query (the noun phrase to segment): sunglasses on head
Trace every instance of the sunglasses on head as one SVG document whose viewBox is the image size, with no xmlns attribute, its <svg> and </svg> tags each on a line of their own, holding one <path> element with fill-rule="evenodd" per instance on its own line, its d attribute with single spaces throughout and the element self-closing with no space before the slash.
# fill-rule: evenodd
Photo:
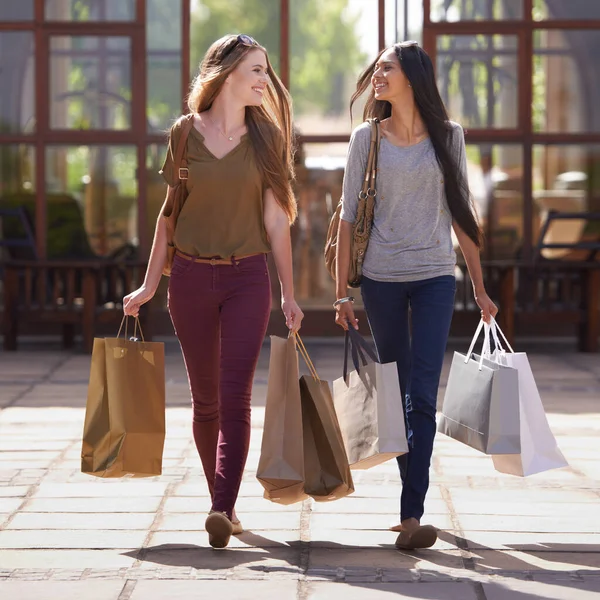
<svg viewBox="0 0 600 600">
<path fill-rule="evenodd" d="M 246 34 L 239 34 L 236 38 L 235 42 L 231 45 L 229 49 L 224 53 L 223 58 L 227 57 L 233 50 L 235 48 L 240 44 L 247 47 L 258 46 L 258 42 L 250 36 Z"/>
</svg>

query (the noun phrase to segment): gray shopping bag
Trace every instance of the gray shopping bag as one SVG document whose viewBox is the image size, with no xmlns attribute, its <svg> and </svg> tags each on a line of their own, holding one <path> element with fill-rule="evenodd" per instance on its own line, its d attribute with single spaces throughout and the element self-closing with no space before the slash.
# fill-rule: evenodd
<svg viewBox="0 0 600 600">
<path fill-rule="evenodd" d="M 453 357 L 441 415 L 439 419 L 438 430 L 448 436 L 486 454 L 519 454 L 521 450 L 520 439 L 520 420 L 518 372 L 514 368 L 494 362 L 490 358 L 489 326 L 481 321 L 467 354 L 455 352 Z M 473 353 L 474 345 L 485 324 L 485 340 L 481 356 Z"/>
<path fill-rule="evenodd" d="M 343 376 L 333 382 L 333 399 L 351 469 L 368 469 L 408 452 L 404 412 L 396 362 L 381 364 L 374 352 L 358 332 L 351 328 L 346 333 L 345 354 Z M 348 356 L 351 351 L 355 370 L 348 372 Z"/>
</svg>

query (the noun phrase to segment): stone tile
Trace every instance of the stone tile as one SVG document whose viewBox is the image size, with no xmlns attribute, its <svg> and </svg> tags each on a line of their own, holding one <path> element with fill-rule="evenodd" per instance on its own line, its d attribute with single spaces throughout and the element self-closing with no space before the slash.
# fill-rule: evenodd
<svg viewBox="0 0 600 600">
<path fill-rule="evenodd" d="M 0 581 L 0 597 L 9 599 L 28 600 L 80 600 L 84 598 L 88 600 L 117 600 L 125 584 L 121 579 L 112 581 L 94 581 L 93 585 L 86 581 Z"/>
<path fill-rule="evenodd" d="M 504 531 L 506 532 L 472 531 L 463 531 L 463 533 L 470 549 L 516 550 L 529 551 L 585 552 L 600 552 L 600 533 L 533 533 Z M 443 539 L 453 537 L 448 533 L 442 533 Z"/>
<path fill-rule="evenodd" d="M 107 530 L 147 530 L 153 524 L 154 513 L 52 513 L 18 513 L 5 530 Z"/>
<path fill-rule="evenodd" d="M 600 596 L 600 581 L 581 583 L 566 579 L 562 581 L 550 584 L 512 579 L 508 579 L 500 583 L 483 583 L 483 587 L 487 600 L 574 600 L 598 600 Z"/>
<path fill-rule="evenodd" d="M 147 535 L 147 531 L 116 531 L 82 530 L 78 531 L 52 530 L 38 531 L 16 530 L 5 530 L 0 532 L 0 549 L 25 549 L 29 548 L 36 549 L 76 549 L 80 548 L 85 549 L 136 548 L 142 545 Z"/>
<path fill-rule="evenodd" d="M 4 498 L 0 497 L 0 513 L 11 513 L 19 508 L 23 502 L 23 498 L 16 497 L 14 498 Z"/>
<path fill-rule="evenodd" d="M 309 584 L 308 600 L 366 600 L 400 600 L 404 599 L 439 600 L 478 600 L 471 585 L 463 582 L 441 583 L 380 583 L 376 584 L 360 583 L 349 584 L 347 583 L 315 582 Z"/>
<path fill-rule="evenodd" d="M 116 498 L 124 496 L 134 497 L 139 496 L 151 497 L 154 496 L 163 496 L 166 490 L 168 484 L 163 482 L 141 483 L 125 480 L 111 480 L 107 481 L 93 480 L 88 483 L 84 484 L 69 483 L 65 484 L 43 483 L 39 486 L 33 495 L 36 498 L 69 498 L 102 497 Z"/>
<path fill-rule="evenodd" d="M 380 514 L 393 515 L 397 517 L 400 507 L 399 495 L 397 498 L 372 498 L 356 497 L 353 495 L 334 502 L 313 502 L 311 506 L 313 513 L 318 513 L 359 514 Z M 444 513 L 448 511 L 445 501 L 441 499 L 427 497 L 425 505 L 425 514 Z"/>
<path fill-rule="evenodd" d="M 243 526 L 248 530 L 266 531 L 271 529 L 280 530 L 282 529 L 291 530 L 300 528 L 300 513 L 280 512 L 282 513 L 243 513 Z M 204 530 L 204 523 L 206 519 L 206 513 L 169 514 L 164 515 L 158 526 L 158 530 L 163 531 L 178 531 L 182 530 L 199 531 Z M 240 520 L 242 515 L 240 512 Z"/>
<path fill-rule="evenodd" d="M 31 486 L 8 486 L 0 486 L 0 498 L 7 498 L 18 497 L 22 498 L 22 497 L 26 496 Z"/>
<path fill-rule="evenodd" d="M 600 547 L 594 552 L 584 552 L 586 553 L 551 551 L 542 552 L 522 551 L 502 551 L 472 550 L 471 554 L 477 570 L 482 572 L 509 571 L 573 571 L 600 572 Z"/>
<path fill-rule="evenodd" d="M 568 516 L 558 514 L 554 516 L 530 516 L 523 518 L 513 516 L 495 515 L 460 515 L 460 523 L 463 529 L 471 531 L 506 532 L 559 533 L 594 533 L 600 531 L 600 514 L 597 510 L 594 515 L 589 514 L 579 515 L 572 513 Z"/>
<path fill-rule="evenodd" d="M 360 548 L 311 548 L 310 561 L 311 568 L 354 568 L 358 567 L 365 568 L 400 569 L 427 568 L 458 569 L 463 567 L 459 550 L 424 550 L 417 552 L 404 552 L 382 548 L 373 548 L 366 552 Z"/>
<path fill-rule="evenodd" d="M 598 503 L 599 495 L 593 490 L 572 488 L 560 489 L 554 488 L 550 489 L 537 487 L 516 489 L 503 489 L 497 492 L 484 489 L 478 489 L 453 487 L 449 490 L 453 502 L 459 500 L 479 503 L 483 506 L 488 502 L 496 502 L 501 501 L 507 504 L 526 502 L 532 504 L 559 503 L 563 504 L 592 503 Z M 527 480 L 521 480 L 525 486 Z"/>
<path fill-rule="evenodd" d="M 262 512 L 270 514 L 284 512 L 300 512 L 302 505 L 301 503 L 290 505 L 277 505 L 268 501 L 261 497 L 239 497 L 236 506 L 236 510 L 240 516 L 250 512 Z M 163 513 L 190 513 L 205 512 L 210 508 L 207 496 L 206 501 L 197 497 L 168 497 L 163 506 Z"/>
<path fill-rule="evenodd" d="M 578 503 L 565 503 L 551 502 L 547 503 L 535 502 L 501 502 L 497 500 L 491 500 L 485 503 L 481 503 L 463 498 L 464 499 L 453 499 L 452 503 L 455 510 L 459 515 L 487 515 L 521 517 L 552 517 L 556 519 L 556 515 L 576 515 L 583 518 L 596 518 L 597 507 L 592 502 Z"/>
<path fill-rule="evenodd" d="M 357 518 L 356 516 L 341 514 L 330 514 L 314 513 L 311 517 L 311 528 L 333 528 L 363 530 L 387 530 L 394 519 L 388 515 L 372 514 L 364 514 Z M 436 527 L 442 529 L 452 529 L 453 527 L 449 514 L 429 514 L 424 517 L 423 522 L 431 523 Z"/>
<path fill-rule="evenodd" d="M 123 550 L 40 550 L 27 550 L 0 550 L 0 563 L 3 569 L 81 569 L 110 569 L 131 567 L 136 559 L 132 556 L 127 556 Z"/>
<path fill-rule="evenodd" d="M 343 529 L 320 527 L 322 528 L 315 528 L 311 526 L 310 533 L 311 547 L 342 548 L 355 548 L 370 549 L 374 547 L 384 547 L 393 549 L 398 534 L 387 530 L 359 530 Z M 457 550 L 456 542 L 451 534 L 444 534 L 444 538 L 438 540 L 434 546 L 435 550 Z"/>
<path fill-rule="evenodd" d="M 298 530 L 293 531 L 283 530 L 271 530 L 267 532 L 256 533 L 251 531 L 246 531 L 238 536 L 233 536 L 230 541 L 228 548 L 246 548 L 250 547 L 263 548 L 269 548 L 287 546 L 293 545 L 298 543 L 300 539 L 300 534 Z M 150 546 L 159 546 L 163 545 L 177 547 L 209 547 L 207 535 L 204 531 L 159 531 L 152 534 L 150 541 Z"/>
<path fill-rule="evenodd" d="M 253 581 L 251 586 L 245 581 L 219 581 L 203 580 L 201 583 L 197 581 L 138 581 L 129 600 L 172 600 L 178 598 L 192 598 L 200 600 L 213 600 L 217 598 L 241 600 L 255 600 L 255 598 L 276 598 L 280 600 L 296 600 L 297 594 L 296 589 L 298 584 L 294 581 L 283 581 L 279 580 L 267 581 Z"/>
<path fill-rule="evenodd" d="M 82 498 L 32 498 L 20 512 L 51 513 L 129 513 L 133 512 L 140 513 L 155 513 L 163 499 L 157 495 L 148 497 Z"/>
</svg>

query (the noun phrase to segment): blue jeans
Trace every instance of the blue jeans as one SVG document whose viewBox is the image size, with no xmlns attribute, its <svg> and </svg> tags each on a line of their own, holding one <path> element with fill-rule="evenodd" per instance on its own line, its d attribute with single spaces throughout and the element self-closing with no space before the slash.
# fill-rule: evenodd
<svg viewBox="0 0 600 600">
<path fill-rule="evenodd" d="M 436 428 L 436 405 L 439 380 L 453 312 L 456 285 L 454 276 L 442 276 L 424 280 L 411 282 L 379 282 L 363 277 L 361 288 L 366 313 L 381 363 L 397 362 L 400 383 L 404 404 L 409 452 L 397 458 L 403 485 L 400 506 L 401 521 L 412 517 L 420 520 L 424 512 L 424 503 L 429 484 L 429 470 Z"/>
</svg>

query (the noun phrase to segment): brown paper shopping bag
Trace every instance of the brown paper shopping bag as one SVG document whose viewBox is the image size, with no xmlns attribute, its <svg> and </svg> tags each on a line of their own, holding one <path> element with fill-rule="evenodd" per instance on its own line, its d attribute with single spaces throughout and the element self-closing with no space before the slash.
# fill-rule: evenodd
<svg viewBox="0 0 600 600">
<path fill-rule="evenodd" d="M 341 498 L 354 492 L 353 481 L 343 440 L 328 383 L 321 380 L 299 336 L 297 336 L 298 348 L 305 359 L 312 375 L 300 378 L 300 391 L 302 407 L 302 419 L 304 450 L 304 492 L 317 501 L 329 501 Z"/>
<path fill-rule="evenodd" d="M 139 324 L 136 318 L 136 328 L 132 340 L 127 339 L 127 326 L 124 339 L 120 337 L 122 325 L 116 338 L 94 339 L 83 436 L 81 471 L 99 477 L 121 477 L 127 475 L 141 477 L 161 475 L 162 469 L 162 457 L 165 435 L 165 395 L 164 344 L 141 341 L 133 341 Z"/>
<path fill-rule="evenodd" d="M 257 478 L 265 489 L 264 497 L 274 502 L 282 504 L 290 504 L 301 501 L 307 497 L 303 490 L 304 482 L 304 467 L 302 421 L 302 413 L 300 397 L 298 360 L 295 337 L 291 336 L 287 339 L 272 336 L 267 394 L 261 453 L 257 473 Z"/>
</svg>

